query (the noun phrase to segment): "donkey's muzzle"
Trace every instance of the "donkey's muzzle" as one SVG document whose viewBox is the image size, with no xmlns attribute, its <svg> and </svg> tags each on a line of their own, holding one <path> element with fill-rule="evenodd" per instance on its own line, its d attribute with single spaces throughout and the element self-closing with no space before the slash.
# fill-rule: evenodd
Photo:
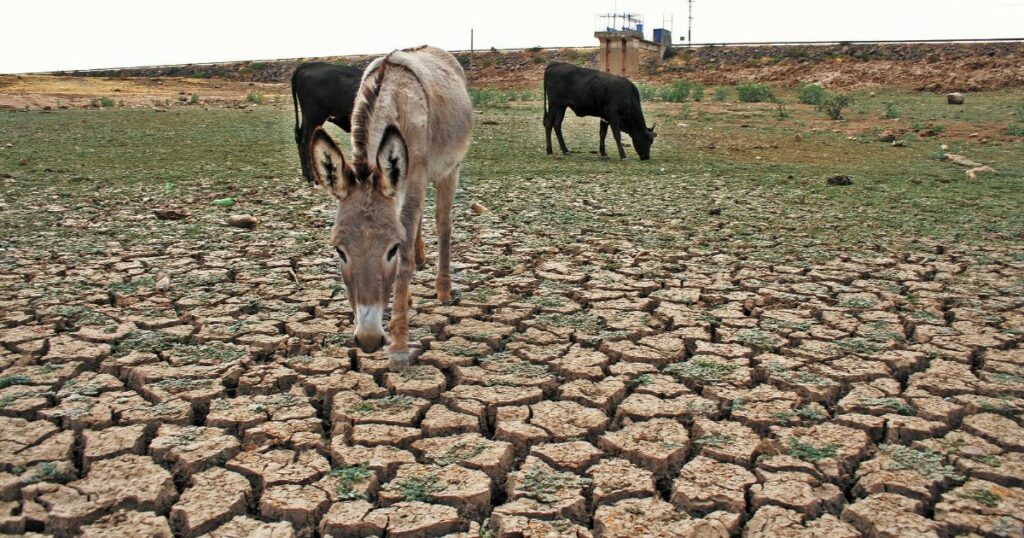
<svg viewBox="0 0 1024 538">
<path fill-rule="evenodd" d="M 359 348 L 365 353 L 369 354 L 375 352 L 384 346 L 385 342 L 385 337 L 381 335 L 381 336 L 370 335 L 361 337 L 358 334 L 354 337 Z"/>
</svg>

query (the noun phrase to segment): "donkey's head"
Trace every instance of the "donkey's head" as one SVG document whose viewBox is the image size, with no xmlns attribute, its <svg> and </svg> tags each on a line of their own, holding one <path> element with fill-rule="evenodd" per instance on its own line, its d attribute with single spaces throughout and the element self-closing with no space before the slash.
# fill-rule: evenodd
<svg viewBox="0 0 1024 538">
<path fill-rule="evenodd" d="M 388 127 L 383 134 L 374 163 L 349 164 L 336 144 L 324 130 L 316 129 L 311 146 L 314 181 L 337 199 L 337 212 L 330 241 L 340 257 L 341 272 L 355 317 L 355 341 L 364 352 L 371 353 L 383 346 L 385 335 L 382 325 L 383 314 L 388 304 L 400 261 L 399 248 L 405 238 L 405 232 L 399 217 L 398 185 L 406 179 L 408 156 L 404 140 L 397 128 Z"/>
</svg>

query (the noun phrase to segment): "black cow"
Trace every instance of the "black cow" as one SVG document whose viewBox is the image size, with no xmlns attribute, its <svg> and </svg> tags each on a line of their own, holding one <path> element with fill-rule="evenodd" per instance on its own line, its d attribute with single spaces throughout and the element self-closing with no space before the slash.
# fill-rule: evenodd
<svg viewBox="0 0 1024 538">
<path fill-rule="evenodd" d="M 299 65 L 293 73 L 291 81 L 295 115 L 295 138 L 298 148 L 303 176 L 311 182 L 309 155 L 309 147 L 314 131 L 329 120 L 348 133 L 351 129 L 350 118 L 363 71 L 353 67 L 344 67 L 322 62 L 311 62 Z M 300 106 L 302 114 L 301 127 L 299 123 L 299 110 Z"/>
<path fill-rule="evenodd" d="M 621 131 L 625 131 L 630 137 L 641 160 L 650 159 L 650 149 L 655 137 L 654 126 L 647 128 L 640 103 L 640 95 L 635 85 L 626 78 L 562 62 L 552 62 L 545 69 L 544 84 L 546 147 L 547 154 L 552 154 L 551 132 L 553 127 L 563 153 L 569 153 L 564 141 L 561 126 L 567 106 L 579 117 L 594 116 L 601 118 L 600 129 L 600 155 L 606 158 L 605 139 L 610 125 L 621 159 L 626 157 L 621 141 Z"/>
</svg>

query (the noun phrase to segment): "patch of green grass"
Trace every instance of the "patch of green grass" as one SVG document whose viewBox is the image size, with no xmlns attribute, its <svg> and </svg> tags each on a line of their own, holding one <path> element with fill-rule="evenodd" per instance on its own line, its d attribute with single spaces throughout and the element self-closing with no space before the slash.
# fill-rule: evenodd
<svg viewBox="0 0 1024 538">
<path fill-rule="evenodd" d="M 694 442 L 700 446 L 708 446 L 718 448 L 728 446 L 735 442 L 735 440 L 733 436 L 727 434 L 717 433 L 703 435 Z"/>
<path fill-rule="evenodd" d="M 642 374 L 636 378 L 632 379 L 627 382 L 627 386 L 630 388 L 634 388 L 638 386 L 644 386 L 648 385 L 653 382 L 649 374 Z"/>
<path fill-rule="evenodd" d="M 157 331 L 149 331 L 137 330 L 129 333 L 122 339 L 111 345 L 113 355 L 118 357 L 126 355 L 133 351 L 156 353 L 170 349 L 175 345 L 176 339 L 168 334 Z"/>
<path fill-rule="evenodd" d="M 690 97 L 690 93 L 693 86 L 691 82 L 684 80 L 677 80 L 665 87 L 661 88 L 658 94 L 661 100 L 668 102 L 680 103 L 685 101 Z"/>
<path fill-rule="evenodd" d="M 781 340 L 773 334 L 757 329 L 749 329 L 738 332 L 737 340 L 741 343 L 757 349 L 768 350 L 776 348 L 782 344 Z"/>
<path fill-rule="evenodd" d="M 395 411 L 410 408 L 413 404 L 413 399 L 407 395 L 396 395 L 375 399 L 365 400 L 357 404 L 349 409 L 351 412 L 364 415 L 378 412 Z"/>
<path fill-rule="evenodd" d="M 43 482 L 53 481 L 59 477 L 59 472 L 55 463 L 51 462 L 44 462 L 36 465 L 32 473 L 21 480 L 26 484 L 33 484 Z"/>
<path fill-rule="evenodd" d="M 856 338 L 849 338 L 836 342 L 835 345 L 842 351 L 850 353 L 869 355 L 876 353 L 882 349 L 881 345 L 868 339 L 854 337 Z"/>
<path fill-rule="evenodd" d="M 387 489 L 400 491 L 406 501 L 415 501 L 429 503 L 433 501 L 433 494 L 439 492 L 444 491 L 445 486 L 440 483 L 437 475 L 432 473 L 428 473 L 422 475 L 406 477 L 392 482 L 387 485 Z"/>
<path fill-rule="evenodd" d="M 920 450 L 898 445 L 883 445 L 879 447 L 890 456 L 891 461 L 884 467 L 888 470 L 912 470 L 924 477 L 931 479 L 940 479 L 961 480 L 964 478 L 956 472 L 953 466 L 945 463 L 945 458 L 942 454 L 926 450 Z"/>
<path fill-rule="evenodd" d="M 823 459 L 832 458 L 836 456 L 839 445 L 831 443 L 821 446 L 817 446 L 803 441 L 792 436 L 789 440 L 789 447 L 787 454 L 802 460 L 813 463 Z"/>
<path fill-rule="evenodd" d="M 589 478 L 581 477 L 571 473 L 552 471 L 538 465 L 532 467 L 524 473 L 521 487 L 525 491 L 526 496 L 534 499 L 542 503 L 549 504 L 558 501 L 558 493 L 566 489 L 575 489 L 585 487 L 593 481 Z"/>
<path fill-rule="evenodd" d="M 732 373 L 738 367 L 732 363 L 714 361 L 701 358 L 697 358 L 685 362 L 672 364 L 665 368 L 663 372 L 679 379 L 698 379 L 707 382 L 712 382 L 719 381 Z"/>
<path fill-rule="evenodd" d="M 822 408 L 816 405 L 806 404 L 795 411 L 796 416 L 806 420 L 817 421 L 826 418 L 826 415 L 822 412 Z"/>
<path fill-rule="evenodd" d="M 885 398 L 869 398 L 862 401 L 865 405 L 884 407 L 891 409 L 901 415 L 912 416 L 916 415 L 916 410 L 902 399 L 890 397 Z"/>
<path fill-rule="evenodd" d="M 369 468 L 368 463 L 362 463 L 358 465 L 332 469 L 330 476 L 336 479 L 336 493 L 341 500 L 349 500 L 362 499 L 364 495 L 354 490 L 354 486 L 369 479 L 372 472 Z"/>
<path fill-rule="evenodd" d="M 477 456 L 485 450 L 487 446 L 485 442 L 481 440 L 475 440 L 471 441 L 465 440 L 460 440 L 446 449 L 442 455 L 435 459 L 436 464 L 444 466 L 460 462 L 471 459 Z"/>
<path fill-rule="evenodd" d="M 838 306 L 847 308 L 864 309 L 869 309 L 875 306 L 875 302 L 869 299 L 854 297 L 840 302 Z"/>
<path fill-rule="evenodd" d="M 258 104 L 263 104 L 265 98 L 263 94 L 255 91 L 251 91 L 246 95 L 246 99 L 249 103 Z"/>
<path fill-rule="evenodd" d="M 977 488 L 969 490 L 961 490 L 955 493 L 958 497 L 965 499 L 974 501 L 984 506 L 991 508 L 996 508 L 1002 499 L 997 493 L 985 488 Z"/>
<path fill-rule="evenodd" d="M 15 385 L 27 385 L 32 383 L 32 379 L 26 375 L 16 374 L 14 375 L 10 375 L 0 376 L 0 389 Z"/>
<path fill-rule="evenodd" d="M 1011 124 L 1007 129 L 1007 133 L 1012 136 L 1024 137 L 1024 125 L 1020 124 Z"/>
</svg>

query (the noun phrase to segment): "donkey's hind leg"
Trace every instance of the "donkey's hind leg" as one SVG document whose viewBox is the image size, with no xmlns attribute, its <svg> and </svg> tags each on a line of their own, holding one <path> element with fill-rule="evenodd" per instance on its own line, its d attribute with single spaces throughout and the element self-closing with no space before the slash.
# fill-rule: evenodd
<svg viewBox="0 0 1024 538">
<path fill-rule="evenodd" d="M 417 232 L 415 248 L 415 262 L 417 270 L 421 270 L 425 268 L 427 263 L 425 249 L 425 244 L 423 238 L 423 220 L 421 215 L 420 221 L 417 228 Z"/>
<path fill-rule="evenodd" d="M 450 272 L 451 258 L 452 213 L 455 193 L 457 188 L 460 171 L 460 167 L 456 166 L 449 175 L 436 183 L 436 222 L 438 245 L 438 261 L 436 281 L 437 296 L 440 303 L 448 303 L 452 300 L 451 291 L 451 276 Z"/>
</svg>

